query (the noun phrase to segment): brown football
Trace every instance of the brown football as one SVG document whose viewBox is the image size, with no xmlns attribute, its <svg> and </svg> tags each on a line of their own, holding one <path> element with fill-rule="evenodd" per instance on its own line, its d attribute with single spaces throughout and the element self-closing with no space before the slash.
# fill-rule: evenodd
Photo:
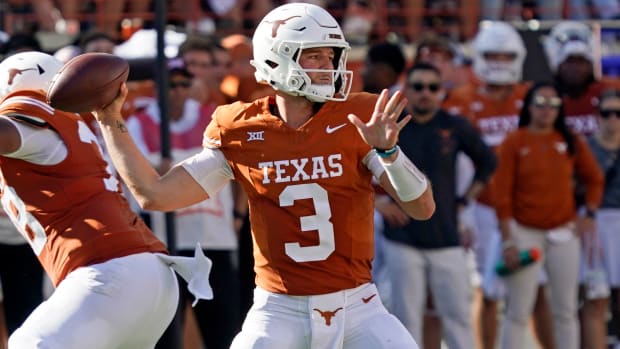
<svg viewBox="0 0 620 349">
<path fill-rule="evenodd" d="M 101 53 L 86 53 L 75 57 L 67 62 L 54 77 L 47 91 L 47 102 L 54 108 L 69 112 L 82 113 L 99 109 L 111 103 L 118 94 L 121 84 L 127 80 L 129 69 L 129 64 L 125 59 L 111 54 Z"/>
</svg>

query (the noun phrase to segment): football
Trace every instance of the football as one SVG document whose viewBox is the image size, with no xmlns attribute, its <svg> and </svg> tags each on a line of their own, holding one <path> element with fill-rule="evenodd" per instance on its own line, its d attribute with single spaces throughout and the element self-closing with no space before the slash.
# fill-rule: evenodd
<svg viewBox="0 0 620 349">
<path fill-rule="evenodd" d="M 47 102 L 54 108 L 69 112 L 82 113 L 99 109 L 111 103 L 118 94 L 121 84 L 126 81 L 129 73 L 129 64 L 125 59 L 111 54 L 101 53 L 86 53 L 75 57 L 67 62 L 59 71 L 52 80 L 47 92 Z"/>
</svg>

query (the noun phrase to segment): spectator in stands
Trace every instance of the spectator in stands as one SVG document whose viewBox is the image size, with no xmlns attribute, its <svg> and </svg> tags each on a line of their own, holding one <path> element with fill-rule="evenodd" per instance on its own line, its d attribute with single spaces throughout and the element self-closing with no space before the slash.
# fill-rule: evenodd
<svg viewBox="0 0 620 349">
<path fill-rule="evenodd" d="M 384 88 L 388 88 L 391 94 L 402 89 L 402 85 L 400 83 L 400 79 L 406 65 L 405 57 L 401 47 L 397 44 L 386 42 L 372 44 L 368 50 L 361 74 L 363 82 L 363 90 L 372 93 L 378 93 Z"/>
<path fill-rule="evenodd" d="M 376 5 L 374 0 L 349 0 L 346 3 L 342 20 L 342 28 L 345 36 L 352 45 L 359 44 L 363 45 L 368 43 L 369 38 L 374 25 L 377 19 Z"/>
<path fill-rule="evenodd" d="M 210 199 L 176 211 L 176 245 L 178 255 L 192 256 L 198 242 L 202 246 L 204 254 L 214 262 L 209 279 L 214 293 L 214 299 L 207 302 L 200 302 L 192 308 L 199 326 L 204 345 L 208 348 L 220 349 L 229 348 L 233 338 L 238 330 L 238 281 L 236 268 L 233 264 L 233 258 L 237 248 L 237 238 L 234 226 L 233 209 L 234 204 L 232 191 L 230 183 Z M 169 76 L 169 85 L 168 94 L 172 159 L 161 159 L 160 122 L 161 118 L 158 104 L 155 100 L 143 110 L 127 119 L 127 129 L 141 150 L 160 173 L 165 173 L 178 161 L 201 150 L 202 132 L 211 120 L 211 114 L 215 108 L 208 109 L 202 108 L 199 102 L 188 97 L 192 76 L 186 68 L 182 60 L 178 58 L 168 62 Z M 166 241 L 164 215 L 160 212 L 151 212 L 151 227 L 161 240 Z M 182 291 L 179 308 L 182 324 L 186 306 L 191 298 L 188 292 Z M 186 289 L 184 281 L 179 279 L 182 289 Z M 163 336 L 172 335 L 169 329 Z"/>
<path fill-rule="evenodd" d="M 422 35 L 429 32 L 434 33 L 438 33 L 443 36 L 447 37 L 451 40 L 459 42 L 467 40 L 473 37 L 477 30 L 477 24 L 480 14 L 480 1 L 448 0 L 439 1 L 421 0 L 400 0 L 400 6 L 405 16 L 406 30 L 407 35 L 410 41 L 418 41 Z"/>
<path fill-rule="evenodd" d="M 598 98 L 605 89 L 612 88 L 620 88 L 620 80 L 596 76 L 594 68 L 594 38 L 591 30 L 585 23 L 574 21 L 563 21 L 554 26 L 549 35 L 543 43 L 543 47 L 551 70 L 563 101 L 567 125 L 575 133 L 589 136 L 597 132 L 599 125 L 598 108 Z M 581 293 L 584 303 L 580 310 L 582 338 L 585 347 L 592 348 L 600 347 L 606 340 L 606 316 L 608 305 L 607 295 L 602 294 L 586 296 L 585 289 L 587 282 L 585 277 L 592 266 L 588 262 L 588 258 L 583 258 L 581 267 L 582 271 L 580 281 L 582 285 Z M 577 181 L 577 205 L 583 205 L 583 186 Z M 600 244 L 595 233 L 594 240 L 586 243 Z M 587 251 L 583 251 L 582 255 L 587 256 Z M 584 247 L 588 245 L 584 242 Z"/>
<path fill-rule="evenodd" d="M 502 326 L 502 349 L 523 348 L 527 323 L 535 304 L 540 270 L 544 266 L 548 279 L 555 337 L 559 349 L 577 349 L 579 345 L 578 319 L 577 315 L 580 242 L 578 235 L 593 232 L 594 220 L 591 216 L 578 217 L 574 198 L 573 179 L 576 174 L 586 186 L 586 208 L 594 212 L 600 204 L 603 190 L 603 176 L 594 156 L 583 138 L 576 136 L 566 127 L 560 94 L 552 83 L 538 83 L 528 90 L 519 118 L 519 129 L 509 134 L 500 145 L 498 169 L 495 176 L 496 186 L 496 210 L 502 237 L 502 258 L 510 269 L 519 269 L 519 251 L 535 248 L 543 252 L 540 260 L 505 277 L 508 290 L 505 316 Z"/>
<path fill-rule="evenodd" d="M 487 147 L 473 127 L 464 118 L 453 116 L 440 109 L 443 92 L 439 70 L 432 65 L 421 63 L 412 67 L 408 72 L 404 94 L 408 100 L 408 108 L 414 119 L 401 130 L 400 149 L 416 162 L 437 188 L 434 194 L 437 204 L 436 214 L 428 221 L 414 221 L 408 218 L 399 206 L 390 199 L 377 207 L 385 220 L 384 233 L 386 238 L 384 250 L 391 281 L 393 311 L 417 341 L 426 343 L 426 332 L 422 331 L 428 288 L 444 328 L 445 340 L 449 348 L 474 348 L 474 337 L 471 325 L 471 285 L 465 250 L 460 241 L 459 226 L 463 228 L 472 221 L 471 208 L 464 205 L 467 200 L 457 200 L 455 184 L 456 156 L 458 151 L 463 151 L 472 158 L 476 166 L 476 173 L 467 194 L 469 200 L 474 199 L 483 187 L 495 168 L 495 154 Z M 466 223 L 464 217 L 470 217 Z"/>
<path fill-rule="evenodd" d="M 14 33 L 20 32 L 29 34 L 33 34 L 38 30 L 50 32 L 55 31 L 56 22 L 61 18 L 60 12 L 57 10 L 53 0 L 41 0 L 37 1 L 23 0 L 9 0 L 6 2 L 7 8 L 7 12 L 3 14 L 7 22 L 8 16 L 12 16 L 10 23 L 12 27 L 7 30 Z"/>
<path fill-rule="evenodd" d="M 38 39 L 33 34 L 23 33 L 17 33 L 10 36 L 9 39 L 0 46 L 0 54 L 5 58 L 16 53 L 28 51 L 42 51 L 41 45 Z"/>
<path fill-rule="evenodd" d="M 225 98 L 219 88 L 221 81 L 217 81 L 217 66 L 214 51 L 214 39 L 206 35 L 195 34 L 189 36 L 180 46 L 178 52 L 178 56 L 184 60 L 188 69 L 194 77 L 192 89 L 192 97 L 204 104 L 214 103 L 218 105 L 225 103 Z"/>
<path fill-rule="evenodd" d="M 532 1 L 534 5 L 526 6 L 526 3 L 522 1 L 498 0 L 481 0 L 481 19 L 486 20 L 517 20 L 537 18 L 539 19 L 556 20 L 561 19 L 563 15 L 563 0 L 542 0 Z M 570 0 L 573 3 L 581 0 Z"/>
<path fill-rule="evenodd" d="M 598 257 L 602 259 L 604 270 L 603 277 L 607 275 L 612 293 L 612 314 L 615 319 L 620 313 L 620 263 L 618 251 L 620 247 L 620 234 L 617 233 L 620 226 L 620 90 L 611 88 L 603 91 L 599 99 L 598 111 L 600 129 L 587 140 L 605 176 L 605 187 L 601 207 L 596 214 L 596 221 L 600 239 L 600 244 L 595 252 L 602 254 Z M 618 348 L 620 341 L 620 323 L 615 322 L 610 329 L 610 335 L 615 338 L 614 348 Z M 589 348 L 603 348 L 606 343 L 597 343 L 597 347 L 593 346 Z"/>
<path fill-rule="evenodd" d="M 522 82 L 522 71 L 526 53 L 525 46 L 519 34 L 512 26 L 503 22 L 495 22 L 490 25 L 482 27 L 473 41 L 473 69 L 478 80 L 452 91 L 444 105 L 446 109 L 467 117 L 481 133 L 488 146 L 497 147 L 507 134 L 517 129 L 518 117 L 528 85 Z M 500 248 L 500 234 L 494 206 L 496 197 L 494 181 L 492 177 L 489 183 L 476 202 L 474 208 L 477 229 L 474 230 L 473 247 L 476 259 L 477 271 L 482 280 L 479 290 L 476 294 L 475 311 L 477 331 L 481 348 L 488 349 L 495 348 L 497 339 L 498 303 L 505 295 L 502 282 L 492 270 L 495 263 L 500 256 L 491 252 Z M 535 330 L 538 338 L 544 348 L 549 349 L 555 348 L 552 337 L 550 308 L 545 296 L 544 285 L 541 281 L 534 313 Z M 473 173 L 473 167 L 466 157 L 460 156 L 457 189 L 462 194 Z"/>
<path fill-rule="evenodd" d="M 152 0 L 106 0 L 104 1 L 97 1 L 95 10 L 100 15 L 96 18 L 95 25 L 99 30 L 115 40 L 120 39 L 120 27 L 121 21 L 125 18 L 131 19 L 135 17 L 144 16 L 150 12 Z M 77 0 L 62 0 L 57 2 L 64 21 L 71 21 L 84 22 L 83 14 L 88 10 L 86 2 Z"/>
<path fill-rule="evenodd" d="M 78 41 L 78 45 L 84 53 L 95 52 L 99 52 L 103 53 L 114 54 L 114 49 L 116 45 L 115 39 L 111 36 L 102 31 L 95 30 L 91 30 L 82 34 Z"/>
</svg>

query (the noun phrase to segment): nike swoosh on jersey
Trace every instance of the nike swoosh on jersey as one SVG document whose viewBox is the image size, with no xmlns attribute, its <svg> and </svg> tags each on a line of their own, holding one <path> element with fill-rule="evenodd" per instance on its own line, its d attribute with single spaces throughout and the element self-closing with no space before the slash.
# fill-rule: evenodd
<svg viewBox="0 0 620 349">
<path fill-rule="evenodd" d="M 345 123 L 334 127 L 331 127 L 329 124 L 326 128 L 326 133 L 330 134 L 347 125 Z"/>
</svg>

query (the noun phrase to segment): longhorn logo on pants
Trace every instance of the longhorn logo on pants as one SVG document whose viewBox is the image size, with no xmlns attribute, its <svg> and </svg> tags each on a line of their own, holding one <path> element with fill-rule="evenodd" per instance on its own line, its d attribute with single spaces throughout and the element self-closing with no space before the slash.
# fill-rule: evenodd
<svg viewBox="0 0 620 349">
<path fill-rule="evenodd" d="M 316 308 L 312 309 L 318 312 L 325 320 L 326 325 L 329 326 L 331 325 L 331 321 L 332 317 L 334 317 L 339 310 L 343 309 L 341 306 L 333 311 L 322 311 Z"/>
</svg>

